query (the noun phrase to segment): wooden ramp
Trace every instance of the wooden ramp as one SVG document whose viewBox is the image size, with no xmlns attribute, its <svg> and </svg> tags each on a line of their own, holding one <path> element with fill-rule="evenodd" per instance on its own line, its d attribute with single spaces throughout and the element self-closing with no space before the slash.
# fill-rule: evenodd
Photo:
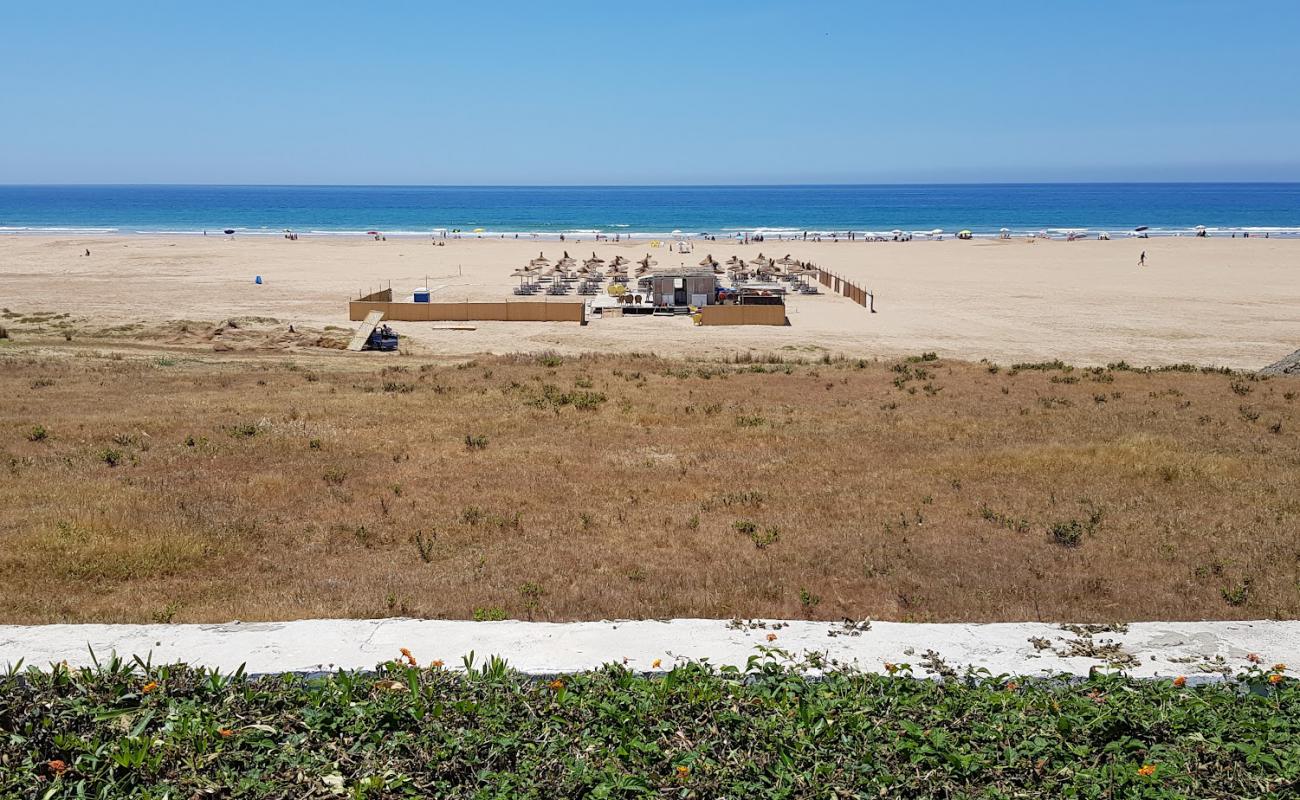
<svg viewBox="0 0 1300 800">
<path fill-rule="evenodd" d="M 369 312 L 362 323 L 359 326 L 347 348 L 350 351 L 356 352 L 361 351 L 372 333 L 384 317 L 384 311 L 375 310 Z"/>
</svg>

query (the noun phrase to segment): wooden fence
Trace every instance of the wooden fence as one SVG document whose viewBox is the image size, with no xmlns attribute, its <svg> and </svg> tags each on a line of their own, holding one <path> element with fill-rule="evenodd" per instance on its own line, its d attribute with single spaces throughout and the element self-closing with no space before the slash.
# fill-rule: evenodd
<svg viewBox="0 0 1300 800">
<path fill-rule="evenodd" d="M 455 302 L 433 303 L 391 302 L 392 290 L 383 290 L 349 302 L 349 318 L 353 321 L 362 321 L 370 311 L 383 311 L 385 321 L 427 321 L 450 322 L 486 321 L 553 321 L 586 323 L 586 302 L 519 301 L 515 302 Z"/>
<path fill-rule="evenodd" d="M 874 313 L 872 296 L 870 292 L 825 269 L 818 267 L 818 281 L 835 293 L 842 295 L 865 307 L 870 307 Z"/>
<path fill-rule="evenodd" d="M 769 325 L 782 326 L 787 324 L 784 305 L 745 305 L 717 305 L 705 306 L 700 309 L 700 325 Z"/>
</svg>

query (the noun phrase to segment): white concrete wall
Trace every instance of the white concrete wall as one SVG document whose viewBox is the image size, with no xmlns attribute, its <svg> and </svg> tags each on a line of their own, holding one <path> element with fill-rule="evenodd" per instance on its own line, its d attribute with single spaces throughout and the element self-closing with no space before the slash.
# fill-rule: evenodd
<svg viewBox="0 0 1300 800">
<path fill-rule="evenodd" d="M 480 661 L 490 655 L 503 656 L 515 668 L 533 675 L 593 669 L 609 662 L 624 662 L 635 670 L 651 670 L 656 658 L 666 670 L 676 659 L 707 660 L 716 665 L 744 665 L 748 657 L 769 646 L 797 655 L 814 652 L 861 669 L 880 672 L 886 663 L 912 663 L 916 675 L 927 674 L 918 664 L 929 649 L 959 671 L 968 666 L 985 668 L 994 673 L 1085 675 L 1106 662 L 1095 658 L 1062 655 L 1079 636 L 1051 624 L 917 624 L 877 622 L 855 636 L 835 622 L 754 622 L 740 629 L 723 620 L 619 621 L 568 623 L 385 620 L 307 620 L 290 622 L 195 625 L 84 625 L 0 626 L 0 666 L 20 660 L 42 666 L 65 660 L 72 665 L 89 664 L 91 647 L 101 659 L 111 653 L 152 658 L 154 663 L 184 662 L 231 670 L 243 664 L 251 673 L 312 672 L 341 668 L 369 669 L 409 648 L 422 666 L 441 658 L 448 668 L 459 668 L 463 656 L 473 650 Z M 1138 661 L 1125 672 L 1146 677 L 1186 675 L 1191 681 L 1244 670 L 1248 654 L 1256 653 L 1269 665 L 1281 661 L 1300 668 L 1300 621 L 1245 621 L 1237 622 L 1135 622 L 1124 632 L 1093 634 L 1094 643 L 1114 642 Z"/>
</svg>

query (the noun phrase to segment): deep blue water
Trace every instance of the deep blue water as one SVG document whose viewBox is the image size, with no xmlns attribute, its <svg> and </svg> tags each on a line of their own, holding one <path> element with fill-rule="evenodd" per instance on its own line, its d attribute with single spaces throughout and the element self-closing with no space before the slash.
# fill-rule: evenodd
<svg viewBox="0 0 1300 800">
<path fill-rule="evenodd" d="M 1186 231 L 1197 225 L 1228 229 L 1260 227 L 1284 228 L 1300 234 L 1300 183 L 1063 184 L 662 187 L 138 186 L 0 186 L 0 233 L 22 231 L 197 232 L 232 228 L 244 232 L 354 233 L 377 229 L 390 235 L 427 234 L 440 228 L 513 234 L 574 232 L 723 234 L 760 229 L 807 231 L 973 230 L 978 233 L 1073 228 L 1122 232 L 1144 224 L 1155 230 Z"/>
</svg>

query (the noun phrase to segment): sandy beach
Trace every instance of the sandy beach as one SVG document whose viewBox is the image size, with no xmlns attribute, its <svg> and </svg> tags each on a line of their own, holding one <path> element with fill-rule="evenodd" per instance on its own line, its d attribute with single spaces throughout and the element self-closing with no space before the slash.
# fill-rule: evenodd
<svg viewBox="0 0 1300 800">
<path fill-rule="evenodd" d="M 796 350 L 885 357 L 930 350 L 949 357 L 1007 362 L 1058 359 L 1086 366 L 1124 360 L 1136 365 L 1183 363 L 1253 369 L 1267 365 L 1300 347 L 1300 239 L 1163 238 L 1104 241 L 953 240 L 895 243 L 771 241 L 754 244 L 697 241 L 688 255 L 636 243 L 453 239 L 435 247 L 428 239 L 324 237 L 120 236 L 80 238 L 19 235 L 0 237 L 0 305 L 19 313 L 63 312 L 90 325 L 152 324 L 170 320 L 218 321 L 237 316 L 272 317 L 286 324 L 348 326 L 346 301 L 364 291 L 391 285 L 398 297 L 427 282 L 436 299 L 513 300 L 511 271 L 542 251 L 553 260 L 561 255 L 639 258 L 650 252 L 664 267 L 695 264 L 708 252 L 716 258 L 790 255 L 832 270 L 875 291 L 877 314 L 835 295 L 791 298 L 786 328 L 697 328 L 684 318 L 595 319 L 586 327 L 561 323 L 477 323 L 474 331 L 437 330 L 430 324 L 398 323 L 393 326 L 420 352 L 451 354 L 555 349 L 561 351 L 649 351 L 664 355 L 711 355 L 742 350 Z M 1136 265 L 1145 249 L 1146 267 Z"/>
</svg>

